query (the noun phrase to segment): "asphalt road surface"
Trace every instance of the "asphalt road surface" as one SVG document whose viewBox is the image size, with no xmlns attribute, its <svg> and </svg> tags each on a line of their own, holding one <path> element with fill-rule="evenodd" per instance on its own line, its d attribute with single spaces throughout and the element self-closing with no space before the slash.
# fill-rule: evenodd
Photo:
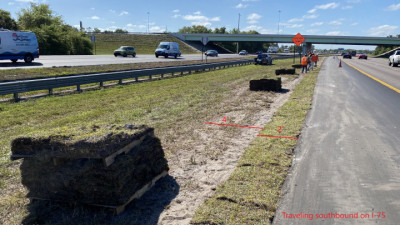
<svg viewBox="0 0 400 225">
<path fill-rule="evenodd" d="M 274 221 L 275 225 L 292 224 L 400 224 L 400 93 L 388 88 L 345 64 L 338 68 L 339 60 L 329 56 L 325 61 L 319 75 L 311 109 L 307 116 L 305 125 L 298 145 L 295 150 L 294 163 L 290 174 L 284 186 L 284 195 L 281 201 Z M 375 60 L 362 61 L 357 59 L 352 59 L 353 64 L 371 72 L 376 71 L 378 76 L 384 79 L 387 74 L 387 82 L 395 86 L 400 81 L 400 73 L 394 74 L 386 72 L 392 70 L 386 62 L 382 65 L 374 64 Z"/>
<path fill-rule="evenodd" d="M 202 54 L 193 54 L 183 55 L 175 59 L 172 57 L 166 58 L 162 57 L 156 58 L 153 53 L 150 55 L 138 55 L 135 57 L 130 56 L 128 57 L 114 57 L 114 55 L 78 55 L 74 56 L 56 55 L 44 55 L 34 60 L 32 64 L 27 64 L 22 60 L 18 60 L 17 63 L 13 63 L 9 60 L 0 60 L 0 69 L 32 68 L 48 67 L 79 66 L 95 65 L 112 64 L 140 63 L 149 62 L 160 62 L 182 60 L 202 60 Z M 218 58 L 237 58 L 239 59 L 244 57 L 237 54 L 219 54 L 219 57 L 208 57 L 209 61 Z"/>
</svg>

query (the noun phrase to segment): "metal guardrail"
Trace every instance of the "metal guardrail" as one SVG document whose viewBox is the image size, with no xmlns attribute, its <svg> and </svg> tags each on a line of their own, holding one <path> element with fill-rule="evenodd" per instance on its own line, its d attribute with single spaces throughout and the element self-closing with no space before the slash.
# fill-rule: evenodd
<svg viewBox="0 0 400 225">
<path fill-rule="evenodd" d="M 49 95 L 53 94 L 53 89 L 58 88 L 72 86 L 77 86 L 77 91 L 81 91 L 80 85 L 95 83 L 100 83 L 101 88 L 103 86 L 103 82 L 118 80 L 120 85 L 124 79 L 135 79 L 137 82 L 139 77 L 149 76 L 149 79 L 152 79 L 152 76 L 159 75 L 163 78 L 165 74 L 171 74 L 173 77 L 176 72 L 182 75 L 185 72 L 192 73 L 192 71 L 202 71 L 224 67 L 238 66 L 251 64 L 254 60 L 238 60 L 236 61 L 202 64 L 190 65 L 171 67 L 158 68 L 124 71 L 77 75 L 73 76 L 62 76 L 47 78 L 14 81 L 0 82 L 0 95 L 13 94 L 15 100 L 19 100 L 19 93 L 41 90 L 49 90 Z"/>
</svg>

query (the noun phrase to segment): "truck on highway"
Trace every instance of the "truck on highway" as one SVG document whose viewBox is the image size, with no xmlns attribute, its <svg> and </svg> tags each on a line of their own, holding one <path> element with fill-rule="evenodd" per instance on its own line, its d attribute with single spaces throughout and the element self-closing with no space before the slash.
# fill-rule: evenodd
<svg viewBox="0 0 400 225">
<path fill-rule="evenodd" d="M 5 30 L 0 30 L 0 60 L 10 60 L 15 63 L 17 60 L 22 59 L 27 63 L 31 63 L 35 58 L 39 58 L 39 48 L 37 39 L 35 34 L 31 32 L 25 32 Z"/>
<path fill-rule="evenodd" d="M 279 49 L 277 46 L 270 46 L 268 49 L 268 53 L 277 53 Z"/>
<path fill-rule="evenodd" d="M 389 66 L 397 67 L 400 62 L 400 50 L 396 50 L 393 55 L 392 54 L 389 58 Z"/>
<path fill-rule="evenodd" d="M 179 44 L 175 42 L 161 42 L 155 51 L 155 55 L 158 59 L 159 56 L 163 56 L 166 58 L 170 57 L 168 56 L 173 56 L 174 58 L 178 58 L 176 57 L 181 56 L 181 52 L 179 49 Z"/>
</svg>

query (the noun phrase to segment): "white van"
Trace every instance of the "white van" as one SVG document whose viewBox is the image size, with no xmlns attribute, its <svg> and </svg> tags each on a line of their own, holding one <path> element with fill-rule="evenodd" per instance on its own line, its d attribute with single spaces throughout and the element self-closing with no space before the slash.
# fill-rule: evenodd
<svg viewBox="0 0 400 225">
<path fill-rule="evenodd" d="M 181 53 L 179 49 L 179 44 L 175 42 L 161 42 L 155 51 L 155 55 L 158 59 L 158 56 L 163 56 L 166 58 L 168 58 L 168 56 L 174 56 L 174 58 L 178 58 L 176 57 L 181 56 Z"/>
<path fill-rule="evenodd" d="M 39 58 L 39 51 L 38 42 L 35 34 L 30 32 L 24 32 L 4 30 L 0 30 L 0 60 L 10 60 L 15 63 L 19 59 L 23 59 L 27 63 L 31 63 L 35 58 Z"/>
</svg>

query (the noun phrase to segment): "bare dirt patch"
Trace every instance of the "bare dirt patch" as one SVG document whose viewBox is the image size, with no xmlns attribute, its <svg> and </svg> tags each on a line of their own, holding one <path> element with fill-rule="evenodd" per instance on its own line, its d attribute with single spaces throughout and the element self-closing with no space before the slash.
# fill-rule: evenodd
<svg viewBox="0 0 400 225">
<path fill-rule="evenodd" d="M 189 224 L 190 221 L 197 207 L 205 201 L 222 181 L 226 180 L 236 167 L 242 153 L 259 132 L 259 129 L 255 129 L 208 125 L 203 124 L 199 127 L 195 127 L 188 125 L 185 132 L 189 135 L 177 137 L 176 144 L 172 144 L 166 147 L 172 149 L 176 148 L 175 154 L 170 156 L 169 165 L 171 169 L 169 174 L 176 180 L 180 187 L 179 193 L 176 197 L 161 214 L 159 219 L 158 224 Z M 276 110 L 286 102 L 291 93 L 286 91 L 277 93 L 269 92 L 251 92 L 247 86 L 245 87 L 238 87 L 231 93 L 231 98 L 224 101 L 216 107 L 221 107 L 225 108 L 223 116 L 213 116 L 211 120 L 206 122 L 222 123 L 223 117 L 227 117 L 227 124 L 232 124 L 258 127 L 262 127 L 269 122 Z M 300 75 L 298 79 L 291 80 L 283 85 L 284 90 L 293 90 L 296 85 L 300 82 L 304 75 Z"/>
</svg>

